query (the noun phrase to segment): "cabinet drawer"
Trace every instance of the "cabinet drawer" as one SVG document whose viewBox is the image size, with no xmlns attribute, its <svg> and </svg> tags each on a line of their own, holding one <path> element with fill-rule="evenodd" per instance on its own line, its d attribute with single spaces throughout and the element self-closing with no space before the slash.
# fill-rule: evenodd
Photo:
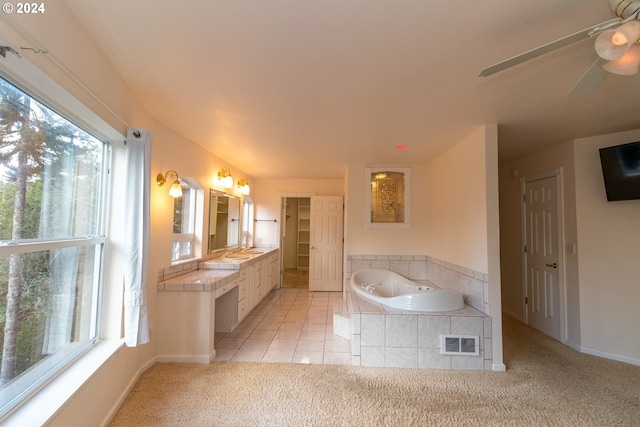
<svg viewBox="0 0 640 427">
<path fill-rule="evenodd" d="M 248 291 L 248 280 L 240 280 L 238 284 L 239 293 L 238 298 L 240 300 L 246 298 Z"/>
<path fill-rule="evenodd" d="M 249 303 L 248 298 L 243 298 L 245 299 L 240 300 L 238 304 L 238 321 L 240 321 L 245 318 L 249 311 Z"/>
<path fill-rule="evenodd" d="M 232 289 L 236 286 L 237 286 L 237 284 L 234 280 L 234 282 L 228 283 L 216 289 L 215 293 L 215 297 L 218 298 L 226 293 Z"/>
</svg>

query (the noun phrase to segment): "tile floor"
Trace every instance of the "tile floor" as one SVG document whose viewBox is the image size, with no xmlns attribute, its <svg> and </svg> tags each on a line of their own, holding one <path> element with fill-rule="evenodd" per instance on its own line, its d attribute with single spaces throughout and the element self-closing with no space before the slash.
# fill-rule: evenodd
<svg viewBox="0 0 640 427">
<path fill-rule="evenodd" d="M 342 292 L 314 292 L 304 289 L 290 289 L 282 288 L 271 291 L 235 330 L 229 333 L 217 333 L 215 338 L 216 360 L 278 362 L 318 364 L 351 365 L 352 359 L 349 340 L 333 334 L 333 304 L 342 302 Z"/>
<path fill-rule="evenodd" d="M 300 270 L 293 268 L 285 268 L 284 270 L 282 282 L 282 288 L 286 288 L 309 289 L 309 274 L 308 270 Z"/>
</svg>

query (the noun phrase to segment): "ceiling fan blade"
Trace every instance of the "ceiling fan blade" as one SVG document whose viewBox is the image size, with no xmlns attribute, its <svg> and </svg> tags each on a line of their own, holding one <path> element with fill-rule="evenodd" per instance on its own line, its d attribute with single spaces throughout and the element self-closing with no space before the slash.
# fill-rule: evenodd
<svg viewBox="0 0 640 427">
<path fill-rule="evenodd" d="M 480 72 L 479 76 L 484 77 L 488 76 L 545 54 L 590 37 L 602 30 L 613 27 L 623 20 L 619 18 L 615 18 L 587 28 L 546 44 L 523 53 L 516 56 L 493 65 L 484 69 Z"/>
<path fill-rule="evenodd" d="M 567 99 L 575 99 L 587 95 L 595 90 L 610 74 L 608 71 L 604 70 L 602 66 L 608 61 L 599 57 L 583 75 L 577 83 L 573 87 L 565 97 Z"/>
</svg>

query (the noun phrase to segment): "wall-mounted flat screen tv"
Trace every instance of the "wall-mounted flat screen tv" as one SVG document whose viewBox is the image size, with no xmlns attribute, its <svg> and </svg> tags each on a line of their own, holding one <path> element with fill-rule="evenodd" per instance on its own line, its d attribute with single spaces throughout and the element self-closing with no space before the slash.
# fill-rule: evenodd
<svg viewBox="0 0 640 427">
<path fill-rule="evenodd" d="M 640 199 L 640 141 L 620 145 L 602 148 L 599 150 L 607 197 L 608 201 L 631 200 Z"/>
</svg>

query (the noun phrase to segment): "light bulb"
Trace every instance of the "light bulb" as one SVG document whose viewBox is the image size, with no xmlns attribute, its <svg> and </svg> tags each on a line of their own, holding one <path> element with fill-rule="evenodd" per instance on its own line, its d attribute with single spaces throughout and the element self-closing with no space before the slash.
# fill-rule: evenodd
<svg viewBox="0 0 640 427">
<path fill-rule="evenodd" d="M 626 45 L 628 41 L 627 37 L 623 34 L 617 31 L 612 35 L 611 40 L 612 44 L 619 46 Z"/>
<path fill-rule="evenodd" d="M 169 192 L 169 195 L 175 198 L 183 197 L 182 196 L 183 194 L 181 185 L 180 185 L 179 181 L 176 180 L 172 185 Z"/>
<path fill-rule="evenodd" d="M 640 21 L 635 20 L 626 23 L 614 30 L 608 30 L 603 32 L 596 38 L 595 45 L 595 49 L 597 53 L 601 58 L 609 60 L 615 60 L 620 58 L 626 54 L 634 43 L 640 39 Z"/>
<path fill-rule="evenodd" d="M 625 55 L 618 59 L 609 61 L 602 66 L 608 72 L 620 75 L 633 75 L 637 74 L 640 62 L 640 45 L 635 44 L 631 47 Z"/>
</svg>

